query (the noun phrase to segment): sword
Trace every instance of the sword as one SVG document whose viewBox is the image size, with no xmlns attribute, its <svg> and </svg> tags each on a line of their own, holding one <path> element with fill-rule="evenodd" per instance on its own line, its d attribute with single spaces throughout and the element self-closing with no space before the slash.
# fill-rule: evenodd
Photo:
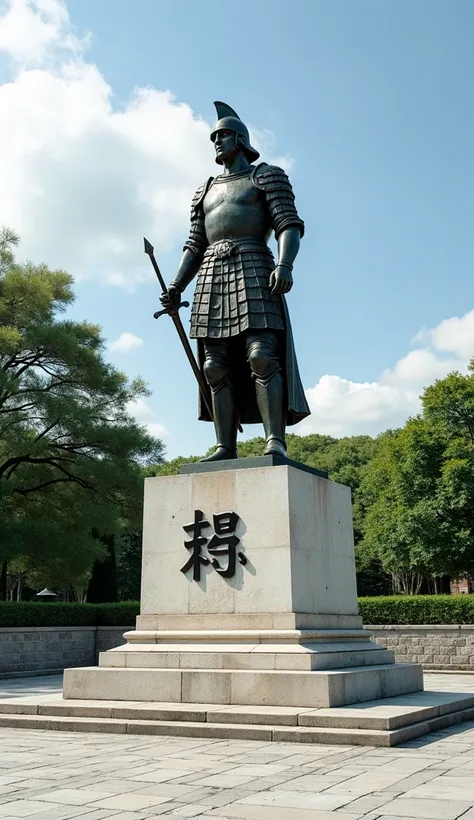
<svg viewBox="0 0 474 820">
<path fill-rule="evenodd" d="M 169 314 L 174 324 L 199 387 L 202 400 L 207 412 L 213 421 L 213 413 L 208 398 L 208 389 L 202 373 L 195 358 L 190 344 L 184 328 L 178 313 L 179 309 L 183 307 L 189 307 L 189 302 L 183 301 L 171 311 L 165 309 L 154 313 L 154 318 L 156 319 L 165 314 Z M 148 240 L 144 237 L 144 251 L 149 257 L 154 270 L 159 282 L 163 294 L 167 294 L 167 288 L 154 255 L 154 248 Z"/>
</svg>

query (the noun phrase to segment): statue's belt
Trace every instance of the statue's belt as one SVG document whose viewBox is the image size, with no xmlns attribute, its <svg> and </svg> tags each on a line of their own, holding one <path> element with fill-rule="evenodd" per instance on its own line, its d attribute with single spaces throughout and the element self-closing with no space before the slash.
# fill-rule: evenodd
<svg viewBox="0 0 474 820">
<path fill-rule="evenodd" d="M 222 259 L 230 257 L 234 252 L 251 251 L 272 254 L 266 242 L 251 238 L 240 238 L 233 240 L 221 240 L 210 245 L 205 252 L 205 259 Z"/>
</svg>

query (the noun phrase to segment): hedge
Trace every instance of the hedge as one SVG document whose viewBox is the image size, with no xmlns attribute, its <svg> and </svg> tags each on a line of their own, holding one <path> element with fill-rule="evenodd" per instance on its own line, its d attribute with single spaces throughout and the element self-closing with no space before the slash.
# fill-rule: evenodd
<svg viewBox="0 0 474 820">
<path fill-rule="evenodd" d="M 387 596 L 359 598 L 359 611 L 365 624 L 375 625 L 394 624 L 392 625 L 415 624 L 474 624 L 474 595 L 460 595 Z"/>
<path fill-rule="evenodd" d="M 67 626 L 134 626 L 136 617 L 139 613 L 139 602 L 126 602 L 103 604 L 44 602 L 35 602 L 0 602 L 0 627 L 44 627 Z"/>
<path fill-rule="evenodd" d="M 127 601 L 125 602 L 104 604 L 96 605 L 97 618 L 96 623 L 99 626 L 135 626 L 135 621 L 140 612 L 140 606 L 139 602 Z"/>
<path fill-rule="evenodd" d="M 126 602 L 103 604 L 88 604 L 47 602 L 0 602 L 0 627 L 57 626 L 134 626 L 136 617 L 139 613 L 139 602 Z M 474 624 L 474 595 L 436 596 L 387 596 L 359 598 L 359 610 L 365 624 L 377 625 L 392 624 Z"/>
</svg>

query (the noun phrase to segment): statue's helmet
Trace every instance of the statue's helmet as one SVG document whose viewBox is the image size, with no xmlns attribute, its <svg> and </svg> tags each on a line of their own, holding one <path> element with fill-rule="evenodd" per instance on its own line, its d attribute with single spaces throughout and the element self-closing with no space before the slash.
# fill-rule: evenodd
<svg viewBox="0 0 474 820">
<path fill-rule="evenodd" d="M 250 141 L 249 132 L 247 128 L 235 111 L 228 105 L 219 101 L 214 102 L 218 119 L 211 131 L 210 138 L 214 141 L 216 133 L 221 130 L 228 130 L 234 132 L 236 136 L 236 145 L 239 145 L 249 161 L 252 162 L 259 158 L 260 154 L 256 149 L 251 146 Z M 217 164 L 222 164 L 222 159 L 216 158 Z"/>
</svg>

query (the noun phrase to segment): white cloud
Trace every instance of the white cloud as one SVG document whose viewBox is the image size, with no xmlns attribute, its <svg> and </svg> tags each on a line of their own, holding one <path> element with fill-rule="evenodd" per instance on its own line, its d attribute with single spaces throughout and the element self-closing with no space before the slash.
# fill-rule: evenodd
<svg viewBox="0 0 474 820">
<path fill-rule="evenodd" d="M 40 66 L 50 61 L 51 49 L 64 51 L 76 55 L 80 55 L 89 38 L 81 41 L 74 32 L 70 23 L 66 7 L 60 0 L 37 0 L 33 3 L 29 3 L 24 0 L 11 0 L 7 5 L 8 11 L 0 20 L 0 50 L 6 52 L 13 61 L 23 66 Z"/>
<path fill-rule="evenodd" d="M 334 375 L 324 375 L 314 387 L 305 391 L 312 414 L 298 427 L 297 432 L 302 435 L 316 432 L 340 437 L 348 435 L 365 434 L 373 435 L 388 427 L 397 426 L 405 420 L 408 415 L 418 412 L 417 394 L 403 391 L 396 387 L 373 382 L 359 383 Z"/>
<path fill-rule="evenodd" d="M 143 339 L 129 332 L 124 332 L 113 342 L 109 346 L 109 350 L 112 352 L 127 353 L 140 347 L 143 346 Z"/>
<path fill-rule="evenodd" d="M 88 37 L 81 39 L 71 23 L 64 0 L 7 0 L 0 24 L 0 47 L 12 64 L 12 80 L 0 86 L 0 154 L 2 158 L 2 184 L 0 190 L 0 222 L 16 229 L 22 238 L 21 253 L 25 257 L 68 269 L 77 279 L 91 279 L 131 289 L 150 274 L 141 246 L 143 234 L 153 241 L 159 254 L 168 251 L 186 238 L 192 193 L 216 169 L 209 141 L 209 125 L 186 104 L 177 101 L 170 91 L 151 88 L 135 88 L 130 99 L 121 106 L 115 103 L 113 91 L 97 66 L 85 60 Z M 270 131 L 255 133 L 258 143 L 274 152 L 275 140 Z"/>
<path fill-rule="evenodd" d="M 152 436 L 159 438 L 169 435 L 168 431 L 165 426 L 156 421 L 155 414 L 144 398 L 139 398 L 128 404 L 128 411 L 139 424 L 145 427 Z"/>
<path fill-rule="evenodd" d="M 474 310 L 472 310 L 461 317 L 452 317 L 441 322 L 430 334 L 430 339 L 431 343 L 436 350 L 442 351 L 453 352 L 463 359 L 468 359 L 474 356 Z"/>
<path fill-rule="evenodd" d="M 466 371 L 468 362 L 474 355 L 474 310 L 461 317 L 454 317 L 444 320 L 432 329 L 420 331 L 415 340 L 420 346 L 410 351 L 395 364 L 394 368 L 383 371 L 377 381 L 361 383 L 334 375 L 323 375 L 315 386 L 305 391 L 313 415 L 298 426 L 297 432 L 302 435 L 314 432 L 333 435 L 337 437 L 359 434 L 374 435 L 388 428 L 402 425 L 408 417 L 419 412 L 421 406 L 420 395 L 425 387 L 454 370 Z"/>
<path fill-rule="evenodd" d="M 380 383 L 390 385 L 400 389 L 420 391 L 427 385 L 439 378 L 443 378 L 447 373 L 465 364 L 457 357 L 440 357 L 434 352 L 426 348 L 418 348 L 411 351 L 397 362 L 393 370 L 386 370 L 381 374 Z"/>
</svg>

